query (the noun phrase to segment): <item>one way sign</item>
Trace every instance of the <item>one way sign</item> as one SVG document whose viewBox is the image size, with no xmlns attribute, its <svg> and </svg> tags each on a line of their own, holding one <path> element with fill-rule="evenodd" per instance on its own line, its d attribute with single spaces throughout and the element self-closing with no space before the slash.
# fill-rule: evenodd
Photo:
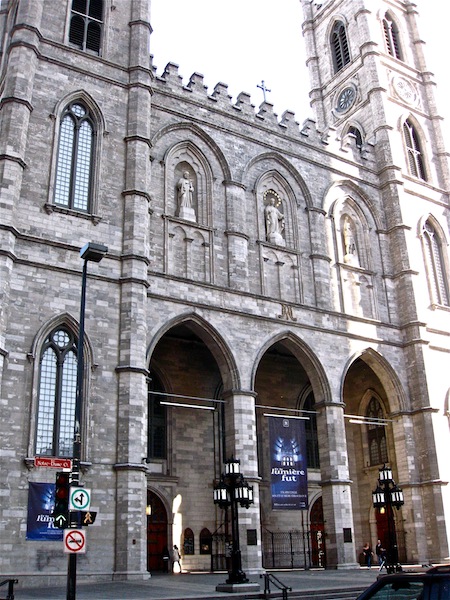
<svg viewBox="0 0 450 600">
<path fill-rule="evenodd" d="M 69 511 L 88 511 L 90 507 L 91 498 L 90 489 L 83 488 L 79 487 L 70 487 L 69 504 Z"/>
</svg>

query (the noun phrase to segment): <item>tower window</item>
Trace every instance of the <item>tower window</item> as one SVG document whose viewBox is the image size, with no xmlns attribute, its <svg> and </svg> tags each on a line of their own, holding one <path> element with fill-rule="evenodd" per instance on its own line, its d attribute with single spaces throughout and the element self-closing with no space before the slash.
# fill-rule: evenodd
<svg viewBox="0 0 450 600">
<path fill-rule="evenodd" d="M 428 274 L 431 290 L 432 299 L 435 303 L 449 307 L 449 294 L 447 274 L 445 270 L 444 256 L 441 241 L 436 230 L 428 220 L 424 227 L 423 232 L 425 252 L 425 257 L 428 269 Z"/>
<path fill-rule="evenodd" d="M 355 141 L 356 148 L 361 151 L 363 143 L 362 135 L 360 130 L 356 127 L 354 126 L 350 126 L 348 130 L 348 134 L 352 135 L 354 137 Z"/>
<path fill-rule="evenodd" d="M 333 28 L 331 36 L 331 49 L 333 60 L 334 69 L 335 73 L 339 72 L 346 65 L 350 62 L 350 55 L 346 31 L 344 23 L 341 21 L 337 21 Z"/>
<path fill-rule="evenodd" d="M 87 107 L 80 102 L 73 102 L 65 110 L 62 116 L 60 128 L 57 160 L 54 203 L 71 209 L 88 212 L 89 208 L 92 184 L 92 171 L 94 139 L 94 122 Z"/>
<path fill-rule="evenodd" d="M 383 20 L 383 26 L 385 38 L 386 47 L 389 54 L 394 57 L 398 59 L 403 61 L 403 55 L 400 42 L 400 38 L 399 31 L 397 25 L 390 15 L 387 12 Z"/>
<path fill-rule="evenodd" d="M 43 345 L 40 361 L 36 443 L 36 455 L 58 456 L 63 457 L 72 456 L 73 445 L 76 393 L 77 383 L 77 365 L 76 342 L 72 333 L 66 327 L 58 327 L 49 334 Z"/>
<path fill-rule="evenodd" d="M 103 0 L 73 0 L 69 34 L 69 42 L 82 50 L 88 50 L 100 55 L 101 36 L 103 21 Z"/>
<path fill-rule="evenodd" d="M 367 427 L 367 431 L 369 452 L 370 466 L 374 466 L 388 462 L 387 443 L 385 428 L 383 425 L 369 424 Z M 382 406 L 378 400 L 374 397 L 372 397 L 368 405 L 366 412 L 366 417 L 369 419 L 383 419 L 384 417 Z"/>
<path fill-rule="evenodd" d="M 403 130 L 406 149 L 408 160 L 408 165 L 410 174 L 427 182 L 423 153 L 419 136 L 413 124 L 408 120 L 406 120 L 403 126 Z"/>
</svg>

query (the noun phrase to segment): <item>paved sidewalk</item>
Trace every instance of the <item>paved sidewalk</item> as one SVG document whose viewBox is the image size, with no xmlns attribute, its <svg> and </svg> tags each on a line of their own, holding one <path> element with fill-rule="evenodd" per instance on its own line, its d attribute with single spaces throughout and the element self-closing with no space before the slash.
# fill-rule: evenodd
<svg viewBox="0 0 450 600">
<path fill-rule="evenodd" d="M 76 596 L 77 600 L 184 600 L 196 598 L 205 600 L 220 598 L 224 600 L 235 597 L 240 595 L 216 592 L 216 584 L 224 583 L 227 577 L 226 573 L 185 573 L 177 575 L 165 574 L 155 574 L 146 582 L 136 582 L 78 583 Z M 378 567 L 371 570 L 363 569 L 347 570 L 274 571 L 274 573 L 284 584 L 295 590 L 307 591 L 331 590 L 335 589 L 356 590 L 366 587 L 378 577 Z M 15 600 L 66 600 L 66 591 L 64 587 L 42 588 L 21 588 L 20 584 L 15 586 Z M 249 577 L 250 581 L 260 584 L 261 594 L 264 590 L 264 580 L 257 575 Z M 247 598 L 257 598 L 258 594 L 247 594 Z M 271 591 L 276 591 L 275 587 L 271 586 Z"/>
</svg>

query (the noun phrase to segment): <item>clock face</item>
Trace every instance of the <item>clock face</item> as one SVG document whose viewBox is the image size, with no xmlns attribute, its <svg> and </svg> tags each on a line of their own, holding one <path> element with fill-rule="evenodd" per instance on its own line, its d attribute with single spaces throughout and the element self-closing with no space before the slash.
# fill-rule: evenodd
<svg viewBox="0 0 450 600">
<path fill-rule="evenodd" d="M 345 112 L 350 109 L 354 102 L 356 98 L 356 90 L 352 87 L 346 87 L 339 95 L 338 97 L 336 109 L 339 112 Z"/>
<path fill-rule="evenodd" d="M 417 94 L 415 89 L 412 83 L 405 79 L 401 78 L 395 78 L 394 83 L 395 90 L 398 96 L 403 100 L 409 104 L 415 103 L 417 98 Z"/>
</svg>

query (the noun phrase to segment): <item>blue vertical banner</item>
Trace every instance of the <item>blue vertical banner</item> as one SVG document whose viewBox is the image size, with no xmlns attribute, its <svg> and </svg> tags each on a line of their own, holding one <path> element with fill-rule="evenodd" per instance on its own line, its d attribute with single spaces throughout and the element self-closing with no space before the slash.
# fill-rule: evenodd
<svg viewBox="0 0 450 600">
<path fill-rule="evenodd" d="M 304 420 L 284 417 L 269 416 L 269 427 L 271 483 L 272 508 L 276 510 L 306 510 L 308 506 L 307 471 L 306 456 L 306 441 Z"/>
<path fill-rule="evenodd" d="M 54 501 L 55 483 L 40 483 L 30 482 L 29 487 L 26 540 L 39 541 L 63 541 L 63 531 L 54 526 L 54 519 L 52 515 L 54 507 Z"/>
</svg>

